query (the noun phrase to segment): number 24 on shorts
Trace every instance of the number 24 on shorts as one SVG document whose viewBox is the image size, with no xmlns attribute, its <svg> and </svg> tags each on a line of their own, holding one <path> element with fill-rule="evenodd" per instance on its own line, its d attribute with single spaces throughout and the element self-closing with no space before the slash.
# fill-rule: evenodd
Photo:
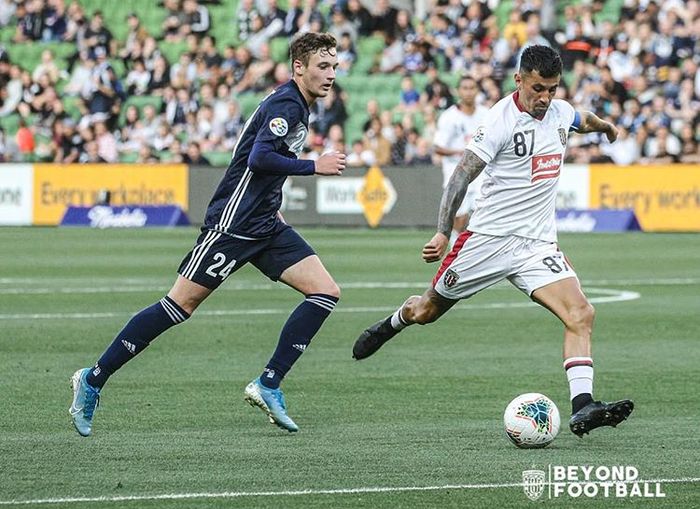
<svg viewBox="0 0 700 509">
<path fill-rule="evenodd" d="M 210 276 L 215 278 L 220 277 L 224 280 L 228 277 L 236 263 L 235 259 L 231 260 L 227 265 L 226 262 L 226 257 L 222 252 L 218 252 L 213 255 L 214 263 L 207 268 L 206 273 Z M 216 270 L 223 266 L 225 266 L 219 270 Z"/>
</svg>

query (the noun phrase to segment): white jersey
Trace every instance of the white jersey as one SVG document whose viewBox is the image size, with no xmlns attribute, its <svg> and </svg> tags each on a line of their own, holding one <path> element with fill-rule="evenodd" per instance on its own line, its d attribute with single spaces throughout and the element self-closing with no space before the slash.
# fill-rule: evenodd
<svg viewBox="0 0 700 509">
<path fill-rule="evenodd" d="M 483 106 L 477 105 L 473 114 L 468 115 L 461 111 L 457 105 L 453 105 L 444 111 L 438 119 L 437 128 L 434 138 L 434 145 L 447 149 L 463 151 L 466 147 L 479 126 L 483 125 L 486 121 L 486 116 L 489 110 Z M 455 155 L 453 156 L 442 156 L 443 188 L 447 186 L 454 170 L 462 157 L 461 155 Z"/>
<path fill-rule="evenodd" d="M 552 101 L 544 117 L 540 121 L 519 108 L 517 92 L 502 99 L 489 110 L 487 123 L 480 127 L 467 148 L 488 164 L 482 172 L 484 180 L 476 201 L 476 208 L 469 222 L 469 231 L 498 236 L 510 235 L 556 242 L 555 204 L 558 179 L 563 163 L 569 130 L 578 128 L 579 119 L 573 107 L 565 101 L 556 99 Z"/>
</svg>

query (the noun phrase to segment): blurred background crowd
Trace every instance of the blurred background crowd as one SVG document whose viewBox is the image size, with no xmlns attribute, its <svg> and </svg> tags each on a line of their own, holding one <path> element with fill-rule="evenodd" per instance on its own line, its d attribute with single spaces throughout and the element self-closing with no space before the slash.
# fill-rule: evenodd
<svg viewBox="0 0 700 509">
<path fill-rule="evenodd" d="M 178 162 L 227 166 L 237 135 L 263 95 L 290 78 L 287 48 L 291 36 L 303 31 L 329 31 L 339 40 L 338 80 L 331 95 L 313 105 L 305 158 L 313 158 L 330 149 L 346 152 L 350 166 L 427 164 L 440 162 L 433 143 L 439 115 L 457 100 L 455 86 L 463 73 L 475 77 L 479 86 L 478 102 L 488 108 L 515 88 L 512 77 L 524 46 L 543 43 L 560 50 L 565 69 L 557 96 L 616 123 L 621 135 L 613 147 L 592 134 L 570 137 L 569 162 L 659 163 L 700 162 L 700 1 L 594 0 L 565 1 L 541 0 L 419 0 L 415 1 L 363 0 L 163 0 L 0 0 L 0 161 L 95 162 Z"/>
</svg>

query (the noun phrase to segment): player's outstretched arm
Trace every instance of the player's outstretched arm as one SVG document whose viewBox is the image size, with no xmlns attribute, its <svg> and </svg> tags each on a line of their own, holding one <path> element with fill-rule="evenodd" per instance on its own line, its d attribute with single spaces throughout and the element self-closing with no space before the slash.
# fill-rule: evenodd
<svg viewBox="0 0 700 509">
<path fill-rule="evenodd" d="M 470 150 L 467 149 L 455 169 L 447 186 L 443 192 L 439 212 L 437 233 L 433 237 L 423 248 L 423 259 L 427 262 L 434 262 L 441 259 L 448 245 L 455 215 L 467 191 L 468 186 L 481 172 L 486 167 L 486 163 Z"/>
<path fill-rule="evenodd" d="M 618 131 L 616 127 L 611 123 L 603 120 L 593 113 L 589 111 L 584 111 L 580 113 L 581 121 L 577 131 L 580 133 L 598 132 L 606 134 L 608 141 L 612 143 L 617 139 Z"/>
</svg>

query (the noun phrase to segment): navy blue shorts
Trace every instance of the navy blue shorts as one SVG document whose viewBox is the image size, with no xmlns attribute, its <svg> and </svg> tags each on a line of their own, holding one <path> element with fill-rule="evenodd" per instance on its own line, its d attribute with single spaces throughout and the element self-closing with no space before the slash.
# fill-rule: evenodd
<svg viewBox="0 0 700 509">
<path fill-rule="evenodd" d="M 215 289 L 231 274 L 249 262 L 269 278 L 276 282 L 284 270 L 316 252 L 293 228 L 289 227 L 269 238 L 252 240 L 239 238 L 211 230 L 202 231 L 194 247 L 183 260 L 178 270 L 179 274 L 189 280 L 211 289 Z"/>
</svg>

